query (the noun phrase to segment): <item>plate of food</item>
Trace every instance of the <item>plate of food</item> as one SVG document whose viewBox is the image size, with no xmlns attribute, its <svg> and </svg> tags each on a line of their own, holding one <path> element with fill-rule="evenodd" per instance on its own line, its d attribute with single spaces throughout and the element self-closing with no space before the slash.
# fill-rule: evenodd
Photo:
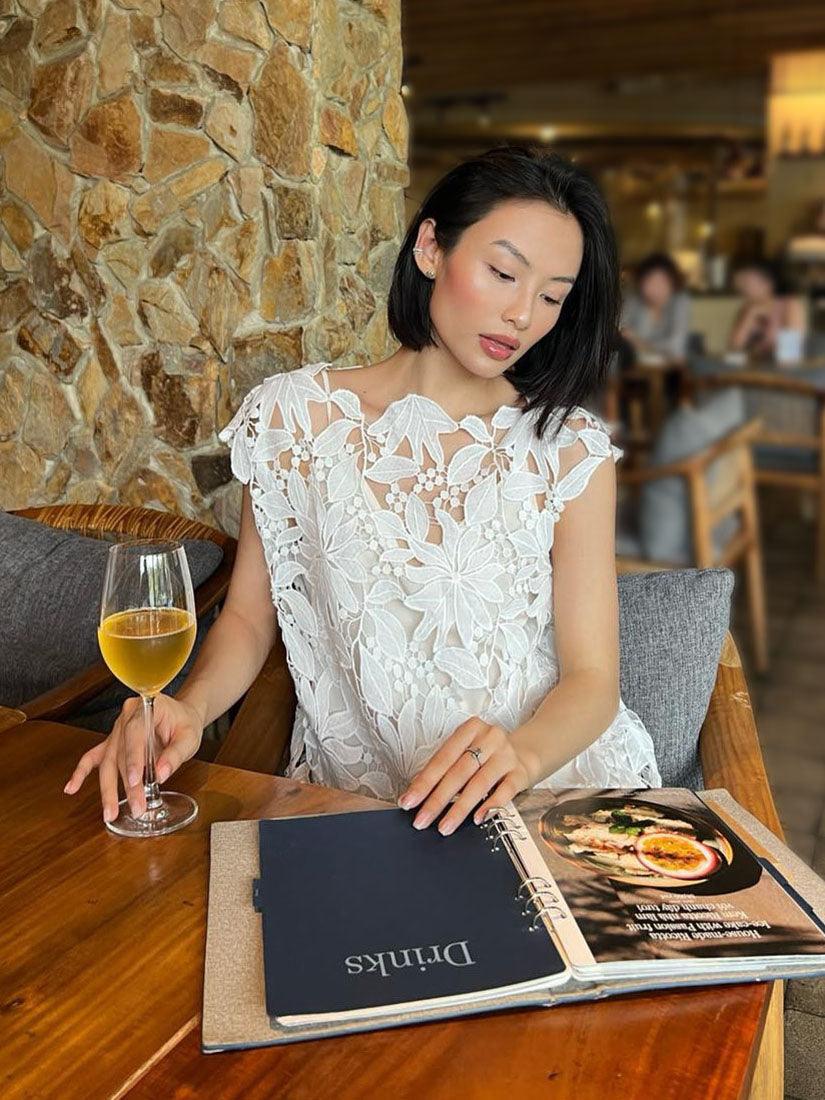
<svg viewBox="0 0 825 1100">
<path fill-rule="evenodd" d="M 740 889 L 757 881 L 762 870 L 749 852 L 738 844 L 734 847 L 729 836 L 697 814 L 633 798 L 608 796 L 564 801 L 544 814 L 540 822 L 540 836 L 556 852 L 565 859 L 617 881 L 633 885 L 702 893 L 712 892 L 701 887 L 712 882 L 714 893 Z"/>
</svg>

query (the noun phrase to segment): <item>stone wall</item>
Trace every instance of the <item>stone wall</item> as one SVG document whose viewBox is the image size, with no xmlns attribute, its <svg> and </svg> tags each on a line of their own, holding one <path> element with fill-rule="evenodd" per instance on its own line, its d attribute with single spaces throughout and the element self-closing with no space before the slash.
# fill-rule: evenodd
<svg viewBox="0 0 825 1100">
<path fill-rule="evenodd" d="M 319 359 L 359 363 L 383 357 L 392 349 L 386 326 L 386 291 L 404 227 L 404 187 L 408 184 L 406 115 L 400 93 L 400 0 L 0 0 L 0 269 L 0 505 L 6 508 L 50 502 L 117 502 L 166 508 L 234 529 L 239 495 L 216 435 L 250 387 L 268 374 Z"/>
</svg>

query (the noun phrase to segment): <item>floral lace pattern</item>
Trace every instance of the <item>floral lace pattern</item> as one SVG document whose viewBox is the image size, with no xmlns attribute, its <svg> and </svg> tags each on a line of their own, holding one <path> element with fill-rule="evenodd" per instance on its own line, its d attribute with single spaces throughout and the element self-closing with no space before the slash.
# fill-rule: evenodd
<svg viewBox="0 0 825 1100">
<path fill-rule="evenodd" d="M 552 551 L 554 528 L 567 503 L 583 492 L 599 463 L 619 456 L 598 418 L 578 408 L 554 435 L 552 422 L 541 441 L 534 435 L 533 415 L 505 405 L 487 419 L 472 415 L 455 422 L 437 403 L 414 393 L 392 402 L 376 420 L 367 420 L 357 394 L 338 383 L 345 370 L 320 363 L 271 377 L 252 390 L 220 438 L 230 443 L 233 474 L 250 488 L 252 507 L 271 579 L 271 589 L 298 700 L 287 774 L 383 798 L 395 798 L 455 727 L 473 714 L 512 730 L 528 718 L 559 679 L 552 615 Z M 579 756 L 540 786 L 646 786 L 660 783 L 652 743 L 640 719 L 622 704 L 611 726 Z"/>
</svg>

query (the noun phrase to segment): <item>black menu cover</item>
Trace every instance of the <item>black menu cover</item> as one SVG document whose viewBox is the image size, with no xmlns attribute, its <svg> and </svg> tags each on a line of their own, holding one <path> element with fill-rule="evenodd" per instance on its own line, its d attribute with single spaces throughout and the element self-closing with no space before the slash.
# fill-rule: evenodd
<svg viewBox="0 0 825 1100">
<path fill-rule="evenodd" d="M 544 928 L 530 932 L 532 913 L 523 915 L 524 900 L 516 898 L 521 879 L 504 847 L 492 851 L 485 831 L 467 821 L 453 835 L 443 838 L 434 827 L 417 831 L 409 814 L 396 808 L 382 811 L 264 820 L 259 824 L 260 878 L 255 885 L 255 903 L 262 916 L 266 1002 L 270 1018 L 342 1012 L 479 992 L 565 974 L 565 965 Z"/>
</svg>

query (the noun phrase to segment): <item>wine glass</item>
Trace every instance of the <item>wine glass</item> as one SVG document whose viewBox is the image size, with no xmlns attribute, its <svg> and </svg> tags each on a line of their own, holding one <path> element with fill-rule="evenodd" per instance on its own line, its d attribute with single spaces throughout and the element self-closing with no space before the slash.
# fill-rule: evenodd
<svg viewBox="0 0 825 1100">
<path fill-rule="evenodd" d="M 193 588 L 185 551 L 180 543 L 165 541 L 137 541 L 112 545 L 109 551 L 102 595 L 98 641 L 103 658 L 115 677 L 142 697 L 146 740 L 144 778 L 146 809 L 139 817 L 132 816 L 127 798 L 119 802 L 120 815 L 106 826 L 111 832 L 125 837 L 166 835 L 190 823 L 197 815 L 197 804 L 189 795 L 159 790 L 155 770 L 154 697 L 178 674 L 192 650 L 196 631 Z"/>
</svg>

